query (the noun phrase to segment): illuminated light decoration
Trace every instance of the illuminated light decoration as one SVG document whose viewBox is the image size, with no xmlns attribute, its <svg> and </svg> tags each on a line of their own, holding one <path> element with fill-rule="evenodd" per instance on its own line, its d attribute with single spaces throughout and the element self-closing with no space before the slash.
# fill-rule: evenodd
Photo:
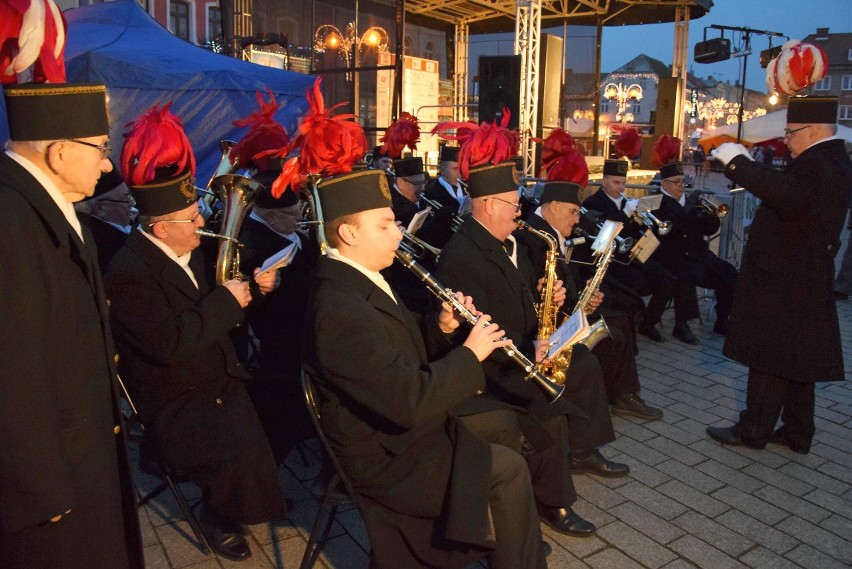
<svg viewBox="0 0 852 569">
<path fill-rule="evenodd" d="M 604 97 L 609 100 L 616 102 L 617 111 L 616 118 L 616 122 L 632 122 L 634 118 L 633 114 L 627 111 L 628 102 L 632 100 L 641 101 L 643 94 L 642 87 L 635 83 L 625 87 L 624 84 L 620 83 L 609 83 L 604 88 Z"/>
<path fill-rule="evenodd" d="M 828 70 L 828 60 L 826 54 L 817 46 L 795 40 L 790 40 L 784 44 L 778 56 L 769 62 L 766 73 L 766 81 L 768 92 L 776 92 L 789 95 L 797 93 L 816 83 L 824 78 Z"/>
</svg>

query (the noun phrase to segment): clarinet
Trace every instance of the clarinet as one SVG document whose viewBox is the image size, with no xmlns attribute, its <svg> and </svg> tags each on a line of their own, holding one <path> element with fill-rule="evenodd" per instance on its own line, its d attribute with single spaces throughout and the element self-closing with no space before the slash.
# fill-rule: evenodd
<svg viewBox="0 0 852 569">
<path fill-rule="evenodd" d="M 479 317 L 470 312 L 456 297 L 452 289 L 446 288 L 421 265 L 415 261 L 412 255 L 404 251 L 396 250 L 396 257 L 404 267 L 410 270 L 426 285 L 428 290 L 441 301 L 447 303 L 452 309 L 460 314 L 470 325 L 475 325 Z M 526 373 L 524 380 L 533 380 L 542 390 L 551 404 L 563 394 L 565 387 L 557 384 L 541 373 L 536 368 L 535 363 L 531 361 L 518 350 L 513 343 L 500 349 Z"/>
</svg>

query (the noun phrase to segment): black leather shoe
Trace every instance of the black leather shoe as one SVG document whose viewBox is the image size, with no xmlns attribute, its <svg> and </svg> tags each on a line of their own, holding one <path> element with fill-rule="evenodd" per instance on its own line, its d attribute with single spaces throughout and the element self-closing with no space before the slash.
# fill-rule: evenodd
<svg viewBox="0 0 852 569">
<path fill-rule="evenodd" d="M 638 393 L 633 393 L 620 396 L 612 407 L 612 413 L 615 415 L 627 415 L 636 417 L 646 420 L 660 420 L 663 416 L 663 410 L 649 406 L 642 400 Z"/>
<path fill-rule="evenodd" d="M 546 541 L 542 540 L 541 545 L 542 553 L 544 557 L 548 557 L 552 552 L 552 548 L 550 544 Z"/>
<path fill-rule="evenodd" d="M 572 473 L 589 473 L 606 478 L 616 478 L 628 475 L 630 470 L 628 465 L 611 461 L 607 459 L 596 449 L 587 457 L 579 458 L 575 455 L 570 455 L 570 468 Z"/>
<path fill-rule="evenodd" d="M 743 445 L 743 442 L 739 436 L 735 432 L 733 428 L 729 427 L 707 427 L 706 432 L 711 438 L 723 444 L 734 446 L 738 446 Z"/>
<path fill-rule="evenodd" d="M 665 341 L 665 340 L 655 326 L 647 324 L 643 322 L 643 323 L 639 325 L 638 330 L 639 334 L 647 337 L 653 341 L 661 343 Z"/>
<path fill-rule="evenodd" d="M 691 331 L 686 323 L 682 323 L 680 324 L 676 324 L 674 328 L 672 333 L 674 337 L 683 342 L 692 345 L 698 344 L 698 340 Z"/>
<path fill-rule="evenodd" d="M 772 433 L 768 438 L 768 443 L 779 444 L 787 447 L 792 451 L 804 455 L 809 453 L 810 449 L 810 444 L 806 445 L 801 445 L 793 444 L 786 435 L 783 427 L 782 427 Z"/>
<path fill-rule="evenodd" d="M 540 519 L 554 530 L 560 533 L 576 537 L 588 537 L 594 534 L 596 530 L 596 526 L 581 517 L 570 508 L 566 508 L 548 507 L 539 505 L 538 509 Z"/>
<path fill-rule="evenodd" d="M 233 561 L 242 561 L 248 559 L 252 554 L 246 538 L 242 535 L 242 526 L 224 520 L 206 510 L 201 514 L 200 525 L 210 547 L 217 555 Z"/>
</svg>

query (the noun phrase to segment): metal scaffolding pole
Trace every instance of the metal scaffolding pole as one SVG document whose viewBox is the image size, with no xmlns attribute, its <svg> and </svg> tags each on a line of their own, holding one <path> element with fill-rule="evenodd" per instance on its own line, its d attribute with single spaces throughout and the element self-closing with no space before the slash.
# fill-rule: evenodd
<svg viewBox="0 0 852 569">
<path fill-rule="evenodd" d="M 454 85 L 454 105 L 453 112 L 455 121 L 464 121 L 468 120 L 468 80 L 469 58 L 469 25 L 465 22 L 460 22 L 455 25 L 454 42 L 454 73 L 453 77 Z"/>
<path fill-rule="evenodd" d="M 533 177 L 535 168 L 536 148 L 530 138 L 535 136 L 537 128 L 539 75 L 541 18 L 541 0 L 518 0 L 516 6 L 516 28 L 514 53 L 521 56 L 521 82 L 519 125 L 521 136 L 521 155 L 523 159 L 523 176 Z"/>
<path fill-rule="evenodd" d="M 683 103 L 686 99 L 688 48 L 689 8 L 684 5 L 680 5 L 675 8 L 675 32 L 672 71 L 672 76 L 678 79 L 675 101 L 673 128 L 673 135 L 685 141 L 685 129 Z"/>
</svg>

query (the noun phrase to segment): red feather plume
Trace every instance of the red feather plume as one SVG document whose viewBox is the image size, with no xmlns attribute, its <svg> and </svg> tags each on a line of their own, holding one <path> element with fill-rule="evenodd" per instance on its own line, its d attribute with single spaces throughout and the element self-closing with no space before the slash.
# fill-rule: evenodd
<svg viewBox="0 0 852 569">
<path fill-rule="evenodd" d="M 288 187 L 297 192 L 310 175 L 330 176 L 352 171 L 352 165 L 366 154 L 367 143 L 362 126 L 353 120 L 354 114 L 333 115 L 334 110 L 347 103 L 339 103 L 327 109 L 320 89 L 322 78 L 318 77 L 306 94 L 309 110 L 299 126 L 299 133 L 297 137 L 282 148 L 259 153 L 255 159 L 271 156 L 284 158 L 297 149 L 300 155 L 288 159 L 284 164 L 281 175 L 273 183 L 271 194 L 279 198 Z"/>
<path fill-rule="evenodd" d="M 32 67 L 32 80 L 37 83 L 49 82 L 54 83 L 65 83 L 66 75 L 64 57 L 67 24 L 64 16 L 53 0 L 2 0 L 0 4 L 0 84 L 15 84 L 18 80 L 18 74 Z"/>
<path fill-rule="evenodd" d="M 663 135 L 653 144 L 652 155 L 652 161 L 655 167 L 658 168 L 666 164 L 677 161 L 679 159 L 682 141 L 678 138 L 667 135 Z"/>
<path fill-rule="evenodd" d="M 379 141 L 383 143 L 381 149 L 381 153 L 395 159 L 399 159 L 405 147 L 408 146 L 412 151 L 416 150 L 416 144 L 420 139 L 420 130 L 418 118 L 406 112 L 402 112 L 399 118 L 393 122 L 387 130 L 385 134 Z"/>
<path fill-rule="evenodd" d="M 509 160 L 518 154 L 520 143 L 520 132 L 508 128 L 511 116 L 510 111 L 504 107 L 503 116 L 499 125 L 496 120 L 491 123 L 482 122 L 479 126 L 472 122 L 446 122 L 436 125 L 431 132 L 444 140 L 459 141 L 460 145 L 458 162 L 463 179 L 468 179 L 470 169 L 487 163 L 498 164 Z M 453 130 L 457 131 L 455 135 L 448 134 Z"/>
<path fill-rule="evenodd" d="M 542 172 L 546 172 L 546 181 L 563 181 L 572 182 L 584 187 L 588 185 L 589 171 L 583 154 L 578 150 L 576 142 L 572 136 L 561 128 L 553 130 L 547 138 L 542 141 Z"/>
<path fill-rule="evenodd" d="M 615 148 L 617 156 L 621 157 L 625 156 L 632 160 L 638 157 L 641 146 L 641 138 L 638 129 L 632 126 L 627 126 L 617 138 L 615 142 Z"/>
<path fill-rule="evenodd" d="M 124 135 L 124 142 L 120 159 L 121 170 L 124 178 L 130 185 L 142 185 L 154 181 L 157 168 L 168 166 L 176 166 L 176 173 L 182 173 L 188 169 L 195 175 L 195 160 L 191 145 L 179 118 L 170 112 L 171 102 L 160 108 L 156 104 L 138 119 L 128 124 L 130 131 Z"/>
<path fill-rule="evenodd" d="M 246 118 L 233 121 L 233 126 L 250 126 L 249 132 L 231 149 L 230 160 L 232 164 L 237 163 L 242 167 L 250 167 L 253 163 L 260 171 L 268 169 L 269 157 L 256 157 L 259 153 L 270 150 L 282 148 L 290 142 L 290 138 L 283 126 L 273 118 L 280 107 L 270 87 L 266 89 L 270 101 L 265 101 L 262 92 L 258 91 L 256 95 L 259 108 Z"/>
</svg>

